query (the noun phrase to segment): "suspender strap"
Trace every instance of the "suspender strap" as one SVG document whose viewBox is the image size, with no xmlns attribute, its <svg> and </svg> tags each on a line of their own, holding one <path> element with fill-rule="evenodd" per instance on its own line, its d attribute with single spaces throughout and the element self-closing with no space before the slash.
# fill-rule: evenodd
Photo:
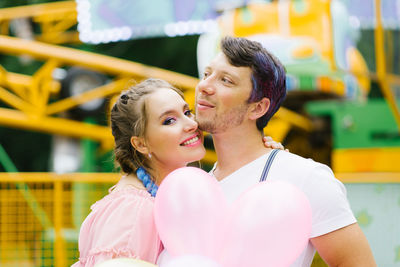
<svg viewBox="0 0 400 267">
<path fill-rule="evenodd" d="M 261 182 L 265 181 L 267 177 L 271 166 L 273 161 L 276 156 L 276 154 L 281 150 L 277 149 L 274 149 L 270 154 L 267 160 L 264 168 L 260 178 L 260 182 Z"/>
</svg>

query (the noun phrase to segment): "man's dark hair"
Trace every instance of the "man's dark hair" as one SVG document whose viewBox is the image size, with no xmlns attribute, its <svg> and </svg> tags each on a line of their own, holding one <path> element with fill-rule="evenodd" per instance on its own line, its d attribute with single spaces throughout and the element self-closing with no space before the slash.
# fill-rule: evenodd
<svg viewBox="0 0 400 267">
<path fill-rule="evenodd" d="M 270 105 L 268 111 L 256 121 L 257 128 L 262 131 L 270 119 L 279 108 L 286 96 L 286 73 L 284 67 L 281 62 L 266 50 L 260 43 L 243 38 L 225 37 L 221 40 L 221 47 L 222 51 L 227 58 L 230 64 L 237 67 L 250 67 L 252 70 L 251 82 L 252 80 L 252 91 L 248 100 L 248 104 L 259 101 L 266 96 L 270 101 Z"/>
</svg>

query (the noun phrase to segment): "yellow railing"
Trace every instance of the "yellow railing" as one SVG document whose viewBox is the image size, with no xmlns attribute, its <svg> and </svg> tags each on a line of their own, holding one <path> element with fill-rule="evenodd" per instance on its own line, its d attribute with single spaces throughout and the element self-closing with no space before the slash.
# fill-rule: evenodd
<svg viewBox="0 0 400 267">
<path fill-rule="evenodd" d="M 0 266 L 52 266 L 61 267 L 68 266 L 77 261 L 79 256 L 77 246 L 80 225 L 89 212 L 91 204 L 98 200 L 107 194 L 107 190 L 118 180 L 120 174 L 110 173 L 89 173 L 61 174 L 57 175 L 52 173 L 0 173 Z"/>
<path fill-rule="evenodd" d="M 0 173 L 0 266 L 33 266 L 49 266 L 62 267 L 69 266 L 78 260 L 78 239 L 80 226 L 84 219 L 90 211 L 90 206 L 107 194 L 109 188 L 118 181 L 120 174 L 116 173 L 76 173 L 66 174 L 44 173 Z M 337 178 L 346 183 L 400 183 L 400 172 L 373 173 L 336 173 Z"/>
</svg>

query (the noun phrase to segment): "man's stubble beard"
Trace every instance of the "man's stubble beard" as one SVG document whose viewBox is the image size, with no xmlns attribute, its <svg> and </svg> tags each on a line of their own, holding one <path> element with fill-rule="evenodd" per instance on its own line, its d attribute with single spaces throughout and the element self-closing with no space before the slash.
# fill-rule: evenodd
<svg viewBox="0 0 400 267">
<path fill-rule="evenodd" d="M 195 119 L 198 123 L 200 130 L 205 131 L 211 134 L 220 133 L 225 131 L 229 128 L 239 126 L 243 121 L 248 108 L 248 104 L 243 104 L 226 111 L 222 114 L 215 113 L 211 118 L 200 118 L 196 114 Z"/>
</svg>

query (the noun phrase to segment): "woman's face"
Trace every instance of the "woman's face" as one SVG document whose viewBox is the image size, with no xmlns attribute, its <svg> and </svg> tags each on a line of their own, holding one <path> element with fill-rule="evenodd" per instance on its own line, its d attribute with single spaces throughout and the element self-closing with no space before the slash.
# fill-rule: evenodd
<svg viewBox="0 0 400 267">
<path fill-rule="evenodd" d="M 176 91 L 166 88 L 160 89 L 148 96 L 145 101 L 147 116 L 147 124 L 145 136 L 147 147 L 152 156 L 152 160 L 157 166 L 169 171 L 185 166 L 191 162 L 197 161 L 204 157 L 205 153 L 205 149 L 203 145 L 203 137 L 202 133 L 198 128 L 198 124 L 194 120 L 194 116 L 191 112 L 188 105 Z"/>
</svg>

